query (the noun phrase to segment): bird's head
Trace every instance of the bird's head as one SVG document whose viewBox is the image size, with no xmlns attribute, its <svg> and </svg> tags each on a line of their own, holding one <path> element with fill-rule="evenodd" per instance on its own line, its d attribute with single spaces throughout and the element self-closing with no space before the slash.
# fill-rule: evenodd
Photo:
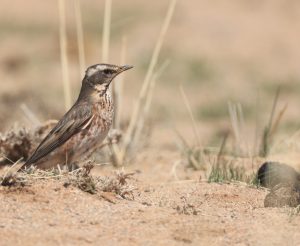
<svg viewBox="0 0 300 246">
<path fill-rule="evenodd" d="M 88 67 L 85 73 L 85 76 L 82 83 L 91 87 L 101 94 L 104 94 L 107 90 L 112 80 L 119 74 L 127 70 L 132 68 L 133 66 L 126 65 L 124 66 L 120 66 L 108 64 L 98 64 Z"/>
</svg>

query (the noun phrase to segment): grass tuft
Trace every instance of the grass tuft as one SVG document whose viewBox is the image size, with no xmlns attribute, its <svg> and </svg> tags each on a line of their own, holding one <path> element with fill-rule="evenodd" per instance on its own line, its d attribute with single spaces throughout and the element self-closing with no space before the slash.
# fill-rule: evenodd
<svg viewBox="0 0 300 246">
<path fill-rule="evenodd" d="M 68 63 L 67 46 L 66 22 L 65 9 L 65 0 L 58 0 L 59 14 L 59 32 L 60 48 L 61 64 L 62 68 L 63 84 L 64 91 L 65 105 L 65 109 L 68 110 L 71 106 L 71 101 L 72 103 L 71 97 L 71 93 Z"/>
<path fill-rule="evenodd" d="M 252 166 L 253 168 L 253 163 L 256 159 L 250 153 L 246 139 L 243 134 L 245 126 L 242 108 L 241 104 L 235 104 L 229 103 L 229 110 L 232 128 L 232 131 L 225 131 L 224 136 L 218 151 L 214 151 L 213 148 L 205 149 L 201 147 L 195 119 L 194 118 L 192 110 L 183 89 L 181 88 L 183 99 L 191 120 L 194 134 L 196 138 L 195 144 L 188 143 L 181 134 L 176 131 L 175 132 L 179 140 L 179 149 L 182 155 L 182 159 L 186 166 L 194 169 L 195 170 L 200 170 L 204 171 L 208 182 L 217 182 L 219 183 L 236 181 L 243 182 L 252 185 L 259 186 L 255 170 L 250 174 L 246 173 L 244 162 L 246 159 L 239 157 L 246 156 L 248 160 L 252 161 Z M 226 156 L 228 153 L 227 144 L 228 140 L 233 134 L 234 140 L 234 150 L 229 153 L 234 153 L 234 155 Z M 248 158 L 252 156 L 252 160 Z"/>
<path fill-rule="evenodd" d="M 269 153 L 272 145 L 274 136 L 278 128 L 279 124 L 282 119 L 283 115 L 285 112 L 287 108 L 287 104 L 282 108 L 277 116 L 274 121 L 276 107 L 277 109 L 278 100 L 280 93 L 280 87 L 278 87 L 273 103 L 272 109 L 270 115 L 269 121 L 267 125 L 264 129 L 262 137 L 259 155 L 262 157 L 266 157 Z"/>
<path fill-rule="evenodd" d="M 221 166 L 213 166 L 210 173 L 208 178 L 208 182 L 215 182 L 219 183 L 235 181 L 245 181 L 245 175 L 244 177 L 245 169 L 242 167 L 234 166 L 233 164 L 229 164 L 229 165 L 226 164 Z"/>
</svg>

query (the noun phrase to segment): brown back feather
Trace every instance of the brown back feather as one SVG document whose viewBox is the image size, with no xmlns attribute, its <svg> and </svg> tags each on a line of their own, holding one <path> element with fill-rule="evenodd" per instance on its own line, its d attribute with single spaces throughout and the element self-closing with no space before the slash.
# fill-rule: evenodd
<svg viewBox="0 0 300 246">
<path fill-rule="evenodd" d="M 86 124 L 90 125 L 93 119 L 93 114 L 91 106 L 86 102 L 78 103 L 73 106 L 64 116 L 43 140 L 32 155 L 26 162 L 22 167 L 27 167 L 36 162 L 42 158 L 47 155 L 58 147 L 62 145 L 73 136 L 78 133 L 84 128 L 85 130 L 88 126 Z"/>
</svg>

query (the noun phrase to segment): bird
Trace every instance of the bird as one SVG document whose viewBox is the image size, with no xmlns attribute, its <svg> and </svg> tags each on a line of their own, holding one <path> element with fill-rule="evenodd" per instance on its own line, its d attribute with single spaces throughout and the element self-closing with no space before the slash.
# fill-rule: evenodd
<svg viewBox="0 0 300 246">
<path fill-rule="evenodd" d="M 26 160 L 20 169 L 25 169 L 34 166 L 40 169 L 48 169 L 58 166 L 66 166 L 70 168 L 73 164 L 83 159 L 87 159 L 100 145 L 107 135 L 112 124 L 114 111 L 113 101 L 110 92 L 109 87 L 113 79 L 121 73 L 134 67 L 129 65 L 120 66 L 102 63 L 93 65 L 87 68 L 82 83 L 79 95 L 75 103 L 65 114 L 41 142 L 30 157 Z"/>
</svg>

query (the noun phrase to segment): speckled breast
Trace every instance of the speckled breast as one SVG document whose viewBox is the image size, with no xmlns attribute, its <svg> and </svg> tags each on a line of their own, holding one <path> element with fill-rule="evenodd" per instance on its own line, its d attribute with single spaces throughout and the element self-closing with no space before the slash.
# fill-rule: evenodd
<svg viewBox="0 0 300 246">
<path fill-rule="evenodd" d="M 72 137 L 66 144 L 66 150 L 68 157 L 69 163 L 76 161 L 78 161 L 89 158 L 92 153 L 96 150 L 103 141 L 107 135 L 111 127 L 113 118 L 113 107 L 110 97 L 109 99 L 110 102 L 103 103 L 102 101 L 93 105 L 93 115 L 94 113 L 93 119 L 89 127 L 78 134 Z"/>
</svg>

